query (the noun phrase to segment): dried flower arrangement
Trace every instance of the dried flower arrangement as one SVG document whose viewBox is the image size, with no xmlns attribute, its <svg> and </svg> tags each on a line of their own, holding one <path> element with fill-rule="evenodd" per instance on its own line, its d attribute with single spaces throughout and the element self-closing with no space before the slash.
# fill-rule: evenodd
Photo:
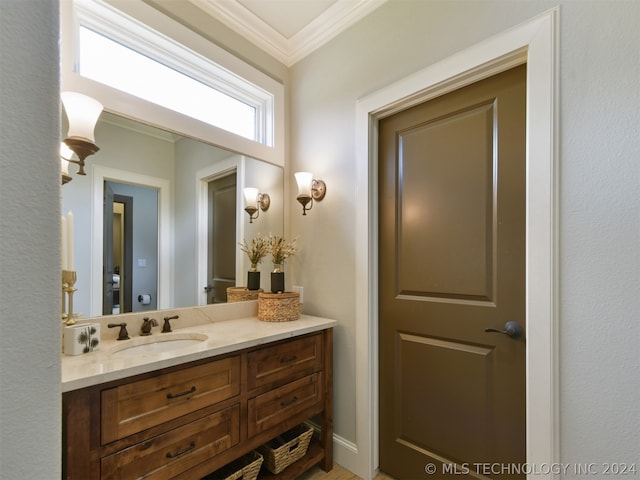
<svg viewBox="0 0 640 480">
<path fill-rule="evenodd" d="M 296 238 L 289 242 L 285 241 L 283 237 L 279 235 L 269 235 L 269 243 L 272 256 L 272 261 L 275 266 L 282 265 L 286 259 L 294 255 L 297 251 Z"/>
<path fill-rule="evenodd" d="M 262 260 L 269 252 L 271 248 L 270 238 L 261 237 L 259 233 L 253 238 L 250 245 L 243 238 L 243 242 L 239 244 L 242 252 L 244 252 L 248 257 L 250 261 L 252 269 L 255 269 Z"/>
</svg>

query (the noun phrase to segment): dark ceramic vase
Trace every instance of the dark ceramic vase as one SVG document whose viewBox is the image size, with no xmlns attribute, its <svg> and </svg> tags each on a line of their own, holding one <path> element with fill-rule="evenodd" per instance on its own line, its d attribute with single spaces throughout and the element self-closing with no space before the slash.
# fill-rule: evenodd
<svg viewBox="0 0 640 480">
<path fill-rule="evenodd" d="M 285 291 L 285 283 L 284 272 L 281 265 L 276 264 L 272 273 L 271 274 L 271 293 L 281 293 Z"/>
<path fill-rule="evenodd" d="M 259 290 L 260 288 L 260 271 L 256 270 L 257 271 L 251 270 L 249 272 L 248 270 L 247 281 L 247 286 L 248 290 Z"/>
</svg>

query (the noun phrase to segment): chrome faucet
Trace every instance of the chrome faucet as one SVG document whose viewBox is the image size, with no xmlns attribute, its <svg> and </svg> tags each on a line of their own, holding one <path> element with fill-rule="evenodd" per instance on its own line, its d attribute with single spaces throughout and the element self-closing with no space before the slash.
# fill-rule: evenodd
<svg viewBox="0 0 640 480">
<path fill-rule="evenodd" d="M 156 320 L 152 318 L 147 317 L 143 317 L 143 322 L 141 328 L 141 335 L 143 336 L 147 336 L 152 334 L 151 330 L 153 326 L 158 326 L 158 324 Z"/>
</svg>

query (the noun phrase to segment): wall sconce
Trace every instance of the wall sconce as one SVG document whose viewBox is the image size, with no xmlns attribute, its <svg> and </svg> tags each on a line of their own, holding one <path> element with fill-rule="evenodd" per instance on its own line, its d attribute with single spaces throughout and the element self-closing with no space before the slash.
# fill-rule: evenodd
<svg viewBox="0 0 640 480">
<path fill-rule="evenodd" d="M 245 204 L 245 210 L 249 215 L 251 224 L 253 220 L 259 217 L 259 211 L 261 210 L 264 212 L 268 210 L 270 205 L 270 198 L 268 194 L 259 192 L 257 188 L 249 187 L 244 188 Z"/>
<path fill-rule="evenodd" d="M 71 160 L 73 156 L 73 151 L 63 142 L 61 142 L 60 149 L 61 173 L 61 178 L 62 186 L 72 180 L 72 177 L 68 175 L 69 164 L 69 160 Z"/>
<path fill-rule="evenodd" d="M 323 180 L 315 179 L 313 178 L 313 174 L 309 172 L 298 172 L 294 174 L 298 187 L 298 193 L 297 200 L 303 205 L 303 215 L 306 215 L 306 211 L 311 209 L 313 205 L 313 200 L 320 201 L 325 197 L 326 191 L 326 185 Z"/>
<path fill-rule="evenodd" d="M 79 166 L 77 174 L 82 175 L 86 175 L 84 168 L 86 157 L 95 153 L 100 149 L 95 143 L 94 129 L 98 119 L 103 109 L 102 104 L 95 100 L 85 95 L 74 92 L 62 92 L 61 95 L 63 105 L 67 115 L 69 126 L 67 137 L 64 139 L 64 143 L 77 155 L 78 160 L 68 158 L 68 162 L 76 164 Z"/>
</svg>

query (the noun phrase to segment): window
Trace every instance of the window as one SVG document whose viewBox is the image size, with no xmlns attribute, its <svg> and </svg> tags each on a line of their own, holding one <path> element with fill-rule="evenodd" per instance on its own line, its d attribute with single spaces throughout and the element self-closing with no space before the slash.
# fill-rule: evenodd
<svg viewBox="0 0 640 480">
<path fill-rule="evenodd" d="M 251 105 L 159 62 L 117 42 L 82 25 L 79 31 L 79 59 L 78 66 L 80 75 L 141 98 L 250 139 L 258 141 L 256 113 L 259 106 Z"/>
<path fill-rule="evenodd" d="M 72 37 L 74 46 L 72 63 L 73 74 L 109 87 L 109 96 L 116 98 L 118 91 L 226 131 L 269 147 L 274 147 L 276 103 L 275 95 L 272 89 L 263 87 L 272 79 L 258 85 L 224 67 L 203 54 L 180 43 L 150 26 L 99 0 L 74 0 L 73 7 Z M 114 101 L 114 105 L 132 103 L 131 97 L 122 97 Z"/>
</svg>

